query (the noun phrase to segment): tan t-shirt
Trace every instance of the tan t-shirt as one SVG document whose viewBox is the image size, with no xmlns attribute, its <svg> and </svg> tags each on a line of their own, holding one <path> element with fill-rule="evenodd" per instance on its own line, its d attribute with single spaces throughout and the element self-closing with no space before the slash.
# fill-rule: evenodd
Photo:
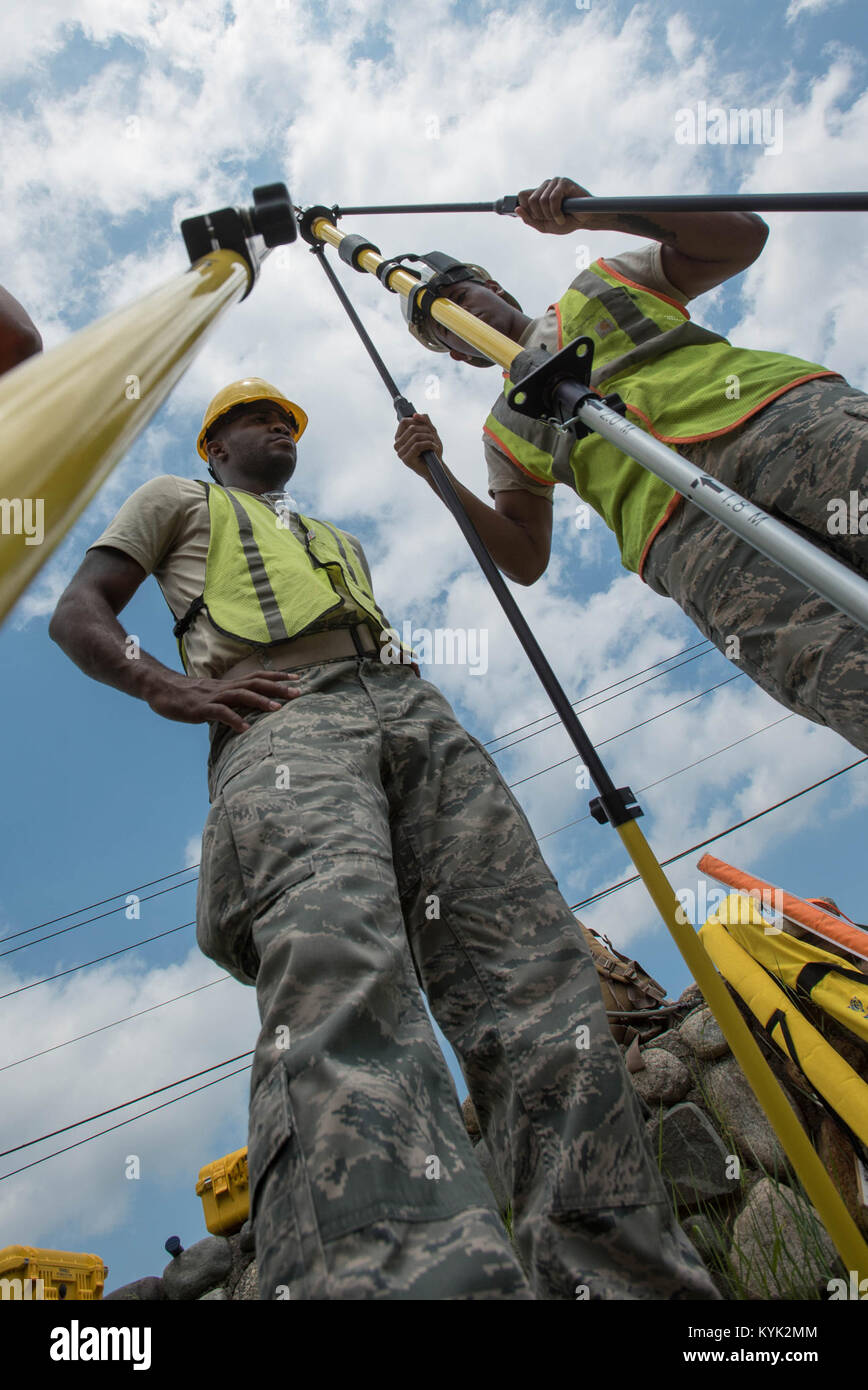
<svg viewBox="0 0 868 1390">
<path fill-rule="evenodd" d="M 605 257 L 606 263 L 629 279 L 685 304 L 689 302 L 689 297 L 670 283 L 663 272 L 661 259 L 662 243 L 652 241 L 647 246 L 612 257 Z M 553 500 L 554 486 L 536 483 L 501 452 L 487 434 L 483 438 L 485 458 L 488 467 L 489 495 L 493 497 L 500 491 L 521 490 Z M 558 351 L 558 327 L 556 311 L 553 305 L 545 314 L 532 321 L 520 339 L 522 347 L 545 345 L 550 352 Z"/>
<path fill-rule="evenodd" d="M 203 593 L 210 530 L 210 520 L 206 492 L 200 482 L 172 475 L 162 475 L 143 484 L 127 499 L 109 525 L 89 549 L 104 546 L 117 548 L 137 561 L 148 575 L 153 573 L 176 620 L 185 614 L 192 600 Z M 204 611 L 197 613 L 184 639 L 190 675 L 217 678 L 251 651 L 251 646 L 228 638 L 213 627 Z M 343 587 L 333 581 L 343 605 L 321 618 L 308 632 L 369 621 Z M 291 532 L 302 545 L 305 532 L 295 513 L 285 512 Z M 360 542 L 354 537 L 348 536 L 370 583 L 370 572 Z M 282 493 L 270 493 L 261 497 L 276 512 Z"/>
</svg>

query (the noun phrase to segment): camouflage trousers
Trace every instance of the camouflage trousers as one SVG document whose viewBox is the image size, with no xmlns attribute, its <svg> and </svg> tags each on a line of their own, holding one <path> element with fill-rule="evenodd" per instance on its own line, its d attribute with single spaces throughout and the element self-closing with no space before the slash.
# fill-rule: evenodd
<svg viewBox="0 0 868 1390">
<path fill-rule="evenodd" d="M 711 642 L 781 704 L 815 722 L 830 727 L 863 752 L 868 752 L 868 632 L 688 501 L 683 501 L 649 548 L 642 576 L 652 589 L 675 600 Z M 868 397 L 841 380 L 819 379 L 789 390 L 737 430 L 719 438 L 678 447 L 678 452 L 868 579 L 868 508 L 859 513 L 858 502 L 868 503 Z"/>
<path fill-rule="evenodd" d="M 204 952 L 240 980 L 256 986 L 261 1022 L 251 1080 L 249 1172 L 260 1294 L 262 1299 L 713 1299 L 718 1296 L 699 1258 L 675 1220 L 643 1132 L 641 1110 L 608 1027 L 592 958 L 519 807 L 482 746 L 466 733 L 437 689 L 405 668 L 359 658 L 302 668 L 301 696 L 226 740 L 208 770 L 212 805 L 204 831 L 198 907 L 198 941 Z M 517 1259 L 467 1134 L 455 1089 L 423 1002 L 423 991 L 462 1068 L 489 1149 L 512 1204 Z"/>
</svg>

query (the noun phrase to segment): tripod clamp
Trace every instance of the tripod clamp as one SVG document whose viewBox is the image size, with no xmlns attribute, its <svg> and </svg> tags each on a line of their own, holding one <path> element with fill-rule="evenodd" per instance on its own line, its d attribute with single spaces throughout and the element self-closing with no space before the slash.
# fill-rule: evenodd
<svg viewBox="0 0 868 1390">
<path fill-rule="evenodd" d="M 267 248 L 293 242 L 297 235 L 296 219 L 287 187 L 282 182 L 258 187 L 253 190 L 253 207 L 227 207 L 181 221 L 181 230 L 191 265 L 213 252 L 221 249 L 233 251 L 245 261 L 251 272 L 248 288 L 242 298 L 249 296 L 258 275 L 262 257 L 253 243 L 254 238 L 262 237 Z"/>
<path fill-rule="evenodd" d="M 579 337 L 570 342 L 556 354 L 552 355 L 544 348 L 525 350 L 513 359 L 510 370 L 515 383 L 506 395 L 508 405 L 517 412 L 552 424 L 564 432 L 572 432 L 578 441 L 591 433 L 591 429 L 580 420 L 576 410 L 590 398 L 600 401 L 621 416 L 626 416 L 626 405 L 616 392 L 603 397 L 589 384 L 593 365 L 594 343 L 590 337 Z"/>
</svg>

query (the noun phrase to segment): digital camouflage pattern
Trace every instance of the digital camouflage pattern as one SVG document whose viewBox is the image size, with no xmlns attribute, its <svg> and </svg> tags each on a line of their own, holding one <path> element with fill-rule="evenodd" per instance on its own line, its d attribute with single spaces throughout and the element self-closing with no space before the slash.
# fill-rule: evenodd
<svg viewBox="0 0 868 1390">
<path fill-rule="evenodd" d="M 248 715 L 251 730 L 216 741 L 209 772 L 212 807 L 204 830 L 197 935 L 202 950 L 239 979 L 256 986 L 262 1024 L 251 1077 L 249 1166 L 260 1292 L 263 1299 L 715 1299 L 715 1289 L 691 1243 L 677 1225 L 645 1137 L 640 1107 L 608 1027 L 594 965 L 575 919 L 544 862 L 525 816 L 484 749 L 462 728 L 442 694 L 407 668 L 361 657 L 302 668 L 301 696 L 272 713 Z M 486 1141 L 513 1205 L 517 1260 L 466 1132 L 453 1084 L 424 1006 L 421 989 L 460 1060 Z"/>
<path fill-rule="evenodd" d="M 686 500 L 662 529 L 648 551 L 643 577 L 652 589 L 675 600 L 711 642 L 785 707 L 839 733 L 861 751 L 868 753 L 868 635 L 863 628 Z M 819 379 L 789 390 L 745 425 L 719 439 L 679 446 L 679 453 L 868 578 L 868 396 L 840 380 Z M 849 532 L 837 534 L 844 509 L 849 515 Z"/>
</svg>

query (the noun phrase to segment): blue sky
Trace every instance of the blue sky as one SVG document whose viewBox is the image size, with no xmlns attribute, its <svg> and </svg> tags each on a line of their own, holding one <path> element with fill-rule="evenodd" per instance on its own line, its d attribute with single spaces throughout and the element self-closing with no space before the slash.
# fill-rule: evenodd
<svg viewBox="0 0 868 1390">
<path fill-rule="evenodd" d="M 243 200 L 257 183 L 285 179 L 301 203 L 493 198 L 562 171 L 599 194 L 857 188 L 864 163 L 864 18 L 857 3 L 610 5 L 409 4 L 400 27 L 386 4 L 339 3 L 159 4 L 88 2 L 17 10 L 0 63 L 5 223 L 0 230 L 0 280 L 27 305 L 50 349 L 88 322 L 184 269 L 181 217 Z M 52 607 L 89 545 L 133 489 L 158 473 L 203 476 L 193 447 L 204 404 L 223 382 L 254 372 L 285 386 L 311 413 L 292 489 L 303 510 L 333 520 L 363 539 L 380 603 L 398 625 L 483 627 L 489 632 L 489 673 L 444 666 L 427 671 L 474 735 L 488 741 L 548 712 L 546 702 L 444 508 L 394 457 L 391 405 L 317 269 L 298 246 L 268 261 L 251 298 L 231 312 L 0 630 L 6 744 L 0 937 L 0 981 L 7 1013 L 0 1085 L 7 1149 L 249 1050 L 259 1029 L 253 993 L 230 979 L 154 1009 L 221 976 L 194 944 L 195 898 L 194 872 L 140 890 L 139 918 L 125 916 L 126 894 L 195 863 L 206 814 L 207 729 L 163 721 L 143 704 L 84 677 L 46 636 Z M 601 523 L 576 531 L 573 493 L 558 489 L 552 564 L 541 583 L 515 592 L 572 699 L 624 682 L 586 721 L 617 784 L 640 788 L 780 719 L 784 711 L 729 666 L 677 609 L 621 570 L 614 542 Z M 241 1074 L 0 1183 L 0 1241 L 99 1252 L 110 1266 L 109 1287 L 162 1269 L 170 1233 L 189 1244 L 206 1233 L 194 1184 L 200 1165 L 246 1142 L 247 1074 Z M 865 254 L 858 216 L 776 215 L 766 252 L 748 272 L 691 306 L 694 317 L 738 343 L 816 358 L 866 389 Z M 642 795 L 644 831 L 663 859 L 855 760 L 857 753 L 836 736 L 794 717 Z M 862 767 L 709 848 L 712 853 L 804 895 L 832 894 L 851 917 L 864 921 L 864 819 L 868 777 Z M 436 246 L 488 265 L 534 314 L 559 296 L 575 273 L 576 244 L 610 255 L 643 243 L 614 233 L 544 239 L 508 219 L 446 217 L 359 222 L 387 252 Z M 556 727 L 496 756 L 509 782 L 570 759 L 516 789 L 570 904 L 631 873 L 617 836 L 588 819 L 554 836 L 547 832 L 586 815 L 588 794 L 576 790 L 567 735 Z M 498 384 L 411 343 L 391 295 L 340 268 L 401 386 L 439 425 L 448 463 L 469 487 L 485 494 L 480 429 Z M 690 976 L 642 890 L 629 888 L 581 913 L 677 995 Z M 753 146 L 686 148 L 673 140 L 675 110 L 700 102 L 783 109 L 784 148 L 775 158 Z M 177 665 L 168 609 L 151 579 L 120 618 L 155 658 Z M 211 1079 L 205 1077 L 4 1159 L 3 1173 Z M 697 887 L 696 854 L 671 867 L 675 888 Z M 87 969 L 72 968 L 161 932 L 173 933 Z M 59 1044 L 147 1008 L 154 1011 L 77 1043 Z M 630 735 L 620 731 L 693 696 L 700 697 Z M 112 914 L 38 943 L 34 940 L 106 911 Z M 123 1176 L 130 1154 L 141 1158 L 141 1178 Z M 654 665 L 691 647 L 689 664 Z M 656 677 L 633 691 L 633 672 Z M 450 1056 L 460 1097 L 467 1090 Z"/>
</svg>

